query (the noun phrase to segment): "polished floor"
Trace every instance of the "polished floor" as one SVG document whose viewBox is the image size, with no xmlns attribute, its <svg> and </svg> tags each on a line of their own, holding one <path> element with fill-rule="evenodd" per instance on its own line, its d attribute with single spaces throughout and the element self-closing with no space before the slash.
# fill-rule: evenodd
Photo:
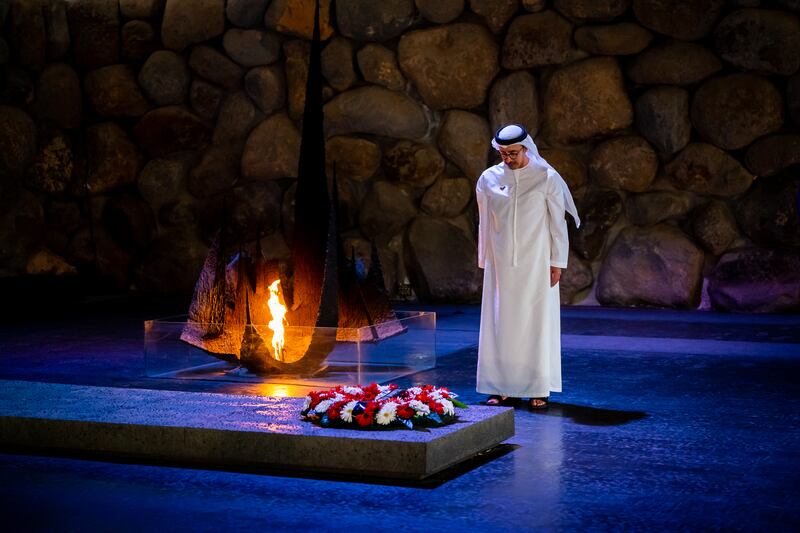
<svg viewBox="0 0 800 533">
<path fill-rule="evenodd" d="M 309 477 L 101 461 L 90 457 L 45 457 L 8 449 L 0 452 L 0 514 L 4 531 L 304 531 L 308 530 L 509 531 L 645 531 L 674 530 L 797 531 L 800 527 L 800 316 L 754 316 L 683 312 L 565 308 L 562 312 L 564 393 L 554 395 L 551 410 L 539 413 L 516 409 L 516 436 L 495 452 L 420 485 L 369 480 Z M 0 331 L 0 378 L 75 383 L 251 393 L 264 391 L 251 384 L 180 382 L 143 378 L 141 320 L 167 314 L 170 306 L 118 297 L 77 299 L 68 305 L 45 305 L 6 315 Z M 399 383 L 433 383 L 451 387 L 469 404 L 484 400 L 474 392 L 478 307 L 439 306 L 440 338 L 437 368 L 402 379 Z"/>
</svg>

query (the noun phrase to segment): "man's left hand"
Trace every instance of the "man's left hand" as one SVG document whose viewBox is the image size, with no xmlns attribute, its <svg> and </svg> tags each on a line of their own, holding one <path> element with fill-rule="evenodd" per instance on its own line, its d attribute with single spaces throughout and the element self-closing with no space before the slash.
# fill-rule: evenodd
<svg viewBox="0 0 800 533">
<path fill-rule="evenodd" d="M 552 288 L 559 282 L 561 275 L 561 268 L 550 266 L 550 284 Z"/>
</svg>

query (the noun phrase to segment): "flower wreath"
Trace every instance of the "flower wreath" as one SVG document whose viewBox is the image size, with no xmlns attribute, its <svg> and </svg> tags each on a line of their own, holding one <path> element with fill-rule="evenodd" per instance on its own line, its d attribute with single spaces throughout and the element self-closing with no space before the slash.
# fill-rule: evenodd
<svg viewBox="0 0 800 533">
<path fill-rule="evenodd" d="M 411 430 L 416 426 L 441 426 L 452 422 L 456 419 L 455 408 L 468 408 L 465 404 L 456 399 L 457 395 L 446 388 L 440 388 L 428 385 L 400 390 L 396 384 L 382 385 L 373 383 L 368 386 L 338 386 L 334 389 L 322 391 L 312 391 L 307 395 L 300 415 L 305 419 L 326 426 L 366 428 L 387 428 L 393 426 L 404 426 Z"/>
</svg>

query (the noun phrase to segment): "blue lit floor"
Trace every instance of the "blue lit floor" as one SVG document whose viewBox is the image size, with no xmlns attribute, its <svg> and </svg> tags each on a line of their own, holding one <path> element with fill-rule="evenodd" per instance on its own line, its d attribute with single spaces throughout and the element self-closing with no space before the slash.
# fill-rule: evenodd
<svg viewBox="0 0 800 533">
<path fill-rule="evenodd" d="M 371 530 L 515 531 L 540 530 L 694 530 L 791 531 L 800 529 L 800 332 L 799 318 L 570 308 L 563 311 L 565 346 L 563 355 L 564 393 L 553 396 L 554 405 L 547 413 L 516 412 L 517 437 L 495 458 L 423 486 L 269 475 L 0 453 L 0 513 L 4 529 L 39 530 L 177 530 L 196 531 Z M 110 303 L 64 318 L 56 315 L 36 322 L 21 317 L 0 329 L 0 379 L 21 379 L 119 386 L 146 386 L 249 393 L 253 387 L 243 384 L 172 383 L 141 378 L 141 318 L 152 318 L 154 310 Z M 427 382 L 450 386 L 470 404 L 484 399 L 474 392 L 476 307 L 440 307 L 442 335 L 437 368 L 400 382 Z"/>
</svg>

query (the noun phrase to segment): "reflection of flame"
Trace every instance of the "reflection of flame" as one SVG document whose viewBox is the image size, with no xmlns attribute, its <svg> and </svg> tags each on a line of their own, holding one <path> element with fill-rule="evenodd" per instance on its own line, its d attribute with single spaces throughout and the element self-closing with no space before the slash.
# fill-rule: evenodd
<svg viewBox="0 0 800 533">
<path fill-rule="evenodd" d="M 279 296 L 279 288 L 280 280 L 276 280 L 270 284 L 269 289 L 270 295 L 267 303 L 272 317 L 272 319 L 267 326 L 273 331 L 272 344 L 274 356 L 277 360 L 283 360 L 284 338 L 284 324 L 287 322 L 285 316 L 287 311 L 286 307 L 282 305 Z"/>
</svg>

